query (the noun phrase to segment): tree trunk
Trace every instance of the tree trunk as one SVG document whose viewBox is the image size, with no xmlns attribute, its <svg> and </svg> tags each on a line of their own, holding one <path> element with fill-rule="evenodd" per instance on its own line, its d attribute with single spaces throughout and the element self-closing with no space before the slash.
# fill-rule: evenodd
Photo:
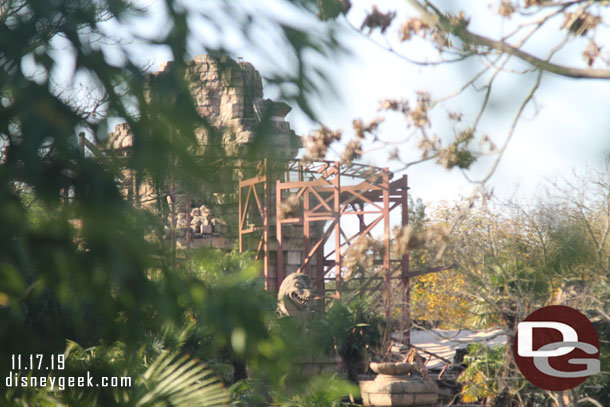
<svg viewBox="0 0 610 407">
<path fill-rule="evenodd" d="M 239 381 L 244 380 L 247 378 L 247 373 L 246 366 L 245 362 L 238 360 L 234 359 L 233 358 L 232 363 L 234 369 L 233 376 L 233 383 L 235 383 Z"/>
</svg>

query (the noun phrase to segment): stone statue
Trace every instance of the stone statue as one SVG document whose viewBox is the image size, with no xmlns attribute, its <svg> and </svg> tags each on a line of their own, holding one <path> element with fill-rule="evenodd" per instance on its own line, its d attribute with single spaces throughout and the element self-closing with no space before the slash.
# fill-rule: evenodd
<svg viewBox="0 0 610 407">
<path fill-rule="evenodd" d="M 313 293 L 312 284 L 310 279 L 307 275 L 300 273 L 293 273 L 286 277 L 281 284 L 278 294 L 278 313 L 284 316 L 295 316 L 302 319 L 308 319 L 312 317 L 313 313 L 313 303 L 312 305 Z"/>
</svg>

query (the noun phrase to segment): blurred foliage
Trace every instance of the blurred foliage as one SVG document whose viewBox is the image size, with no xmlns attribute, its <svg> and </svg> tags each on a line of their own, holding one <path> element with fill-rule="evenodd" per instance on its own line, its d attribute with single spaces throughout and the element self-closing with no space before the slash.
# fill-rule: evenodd
<svg viewBox="0 0 610 407">
<path fill-rule="evenodd" d="M 230 405 L 237 407 L 265 407 L 269 405 L 269 401 L 268 397 L 265 397 L 265 392 L 261 383 L 250 380 L 243 380 L 233 384 L 229 389 L 232 401 Z"/>
<path fill-rule="evenodd" d="M 359 396 L 359 387 L 334 375 L 319 375 L 300 385 L 290 391 L 291 396 L 286 396 L 286 392 L 275 392 L 270 394 L 260 382 L 251 380 L 237 382 L 229 388 L 232 399 L 231 405 L 237 407 L 265 407 L 271 404 L 286 407 L 345 407 L 355 405 L 347 401 L 349 396 L 352 399 Z"/>
<path fill-rule="evenodd" d="M 229 394 L 217 379 L 211 378 L 212 371 L 207 369 L 196 359 L 192 359 L 188 356 L 179 357 L 175 354 L 166 353 L 158 357 L 137 380 L 133 390 L 121 392 L 118 398 L 119 403 L 127 403 L 137 406 L 163 407 L 176 406 L 226 406 L 229 400 Z"/>
<path fill-rule="evenodd" d="M 128 356 L 119 345 L 111 346 L 98 346 L 85 349 L 74 342 L 69 342 L 65 352 L 65 369 L 47 373 L 47 377 L 54 384 L 43 388 L 8 388 L 4 396 L 4 405 L 13 406 L 87 406 L 106 403 L 121 406 L 163 407 L 176 406 L 220 406 L 227 405 L 230 395 L 218 379 L 212 377 L 213 371 L 189 356 L 180 356 L 175 353 L 161 352 L 148 362 L 141 351 L 136 358 Z M 109 378 L 116 377 L 118 385 L 110 390 L 102 390 L 101 376 Z M 67 381 L 68 376 L 85 378 L 84 382 L 85 386 L 70 386 Z M 90 375 L 93 387 L 87 387 L 87 379 Z"/>
<path fill-rule="evenodd" d="M 466 320 L 471 313 L 470 302 L 463 294 L 466 284 L 465 275 L 455 270 L 450 269 L 422 275 L 410 280 L 411 290 L 411 317 L 415 326 L 424 327 L 437 327 L 445 329 L 464 327 Z M 409 224 L 412 235 L 420 237 L 421 243 L 410 249 L 410 271 L 426 270 L 441 265 L 446 265 L 450 262 L 444 258 L 440 260 L 436 259 L 436 253 L 443 240 L 436 237 L 442 232 L 441 236 L 445 236 L 444 231 L 450 229 L 451 219 L 448 214 L 453 210 L 448 204 L 443 202 L 432 205 L 425 205 L 420 199 L 409 202 Z"/>
<path fill-rule="evenodd" d="M 261 264 L 253 261 L 251 253 L 246 253 L 240 254 L 236 247 L 232 252 L 228 253 L 222 250 L 203 248 L 190 250 L 186 256 L 184 264 L 184 269 L 187 274 L 191 274 L 195 276 L 205 284 L 208 288 L 216 288 L 222 285 L 231 285 L 236 284 L 260 292 L 264 291 L 264 281 L 261 277 Z"/>
<path fill-rule="evenodd" d="M 608 373 L 610 370 L 610 321 L 599 320 L 593 323 L 596 330 L 600 341 L 600 356 L 601 374 L 595 375 L 588 378 L 586 382 L 582 386 L 583 395 L 591 397 L 603 405 L 610 405 L 610 373 Z"/>
<path fill-rule="evenodd" d="M 218 254 L 213 262 L 236 268 L 235 276 L 225 279 L 218 276 L 208 280 L 175 266 L 165 247 L 144 237 L 160 227 L 150 215 L 126 203 L 117 190 L 118 165 L 109 158 L 79 151 L 76 134 L 83 130 L 94 144 L 102 143 L 112 117 L 126 120 L 136 140 L 132 155 L 120 164 L 162 186 L 170 173 L 188 187 L 195 176 L 213 186 L 214 178 L 190 152 L 195 145 L 194 128 L 208 128 L 211 142 L 221 134 L 196 113 L 181 72 L 190 58 L 188 42 L 196 42 L 217 58 L 227 54 L 226 50 L 203 42 L 189 31 L 195 18 L 206 22 L 219 36 L 222 32 L 210 10 L 235 25 L 244 40 L 260 51 L 268 47 L 252 36 L 251 22 L 260 22 L 276 29 L 286 54 L 295 64 L 266 78 L 280 87 L 281 96 L 314 118 L 310 98 L 327 87 L 323 72 L 310 67 L 304 54 L 326 57 L 339 48 L 331 28 L 311 32 L 275 19 L 272 15 L 252 15 L 249 10 L 236 8 L 234 2 L 216 2 L 212 9 L 202 11 L 171 0 L 161 1 L 170 22 L 151 39 L 134 34 L 134 21 L 148 18 L 147 10 L 130 1 L 110 0 L 33 1 L 9 0 L 0 3 L 0 356 L 0 377 L 9 375 L 11 354 L 63 354 L 68 339 L 89 347 L 120 348 L 129 367 L 145 348 L 143 358 L 158 358 L 162 350 L 176 348 L 205 349 L 205 340 L 221 345 L 251 361 L 251 367 L 270 373 L 265 377 L 275 384 L 290 370 L 289 350 L 277 325 L 270 324 L 269 300 L 249 279 L 255 267 L 241 262 L 225 264 Z M 113 35 L 119 32 L 131 33 L 138 46 L 170 48 L 177 67 L 172 89 L 181 96 L 172 103 L 147 98 L 148 74 L 133 52 Z M 109 390 L 100 390 L 86 405 L 115 405 Z M 42 393 L 33 394 L 27 405 L 60 405 Z M 81 98 L 72 87 L 83 79 L 95 89 Z M 314 7 L 308 2 L 288 2 L 296 9 Z M 16 400 L 30 391 L 13 389 Z M 109 364 L 108 371 L 121 368 Z"/>
<path fill-rule="evenodd" d="M 360 395 L 358 386 L 335 376 L 319 375 L 308 382 L 304 390 L 299 392 L 294 396 L 287 400 L 279 402 L 282 407 L 346 407 L 354 404 L 345 401 L 349 395 L 352 399 Z"/>
<path fill-rule="evenodd" d="M 193 276 L 202 283 L 201 290 L 193 292 L 190 299 L 185 296 L 178 296 L 178 301 L 187 301 L 190 315 L 196 323 L 197 329 L 189 338 L 187 345 L 191 350 L 200 352 L 197 356 L 216 362 L 222 371 L 230 364 L 237 362 L 245 362 L 251 372 L 260 380 L 264 379 L 272 383 L 294 379 L 289 376 L 295 373 L 295 377 L 299 377 L 298 372 L 292 372 L 291 363 L 295 353 L 301 352 L 302 340 L 299 336 L 297 325 L 285 320 L 281 325 L 276 319 L 276 296 L 264 290 L 264 283 L 260 277 L 260 265 L 251 260 L 248 254 L 228 253 L 219 250 L 203 249 L 193 253 L 186 261 L 184 267 L 186 276 Z"/>
<path fill-rule="evenodd" d="M 491 348 L 484 345 L 476 344 L 472 344 L 468 346 L 468 353 L 464 358 L 464 363 L 467 367 L 459 376 L 458 381 L 464 384 L 460 395 L 463 402 L 470 403 L 480 401 L 488 397 L 492 397 L 498 392 L 496 376 L 501 373 L 505 351 L 504 347 L 498 346 Z"/>
<path fill-rule="evenodd" d="M 426 205 L 421 198 L 417 198 L 414 200 L 412 196 L 408 196 L 408 209 L 409 225 L 416 230 L 421 230 L 424 226 L 427 221 L 426 210 Z"/>
<path fill-rule="evenodd" d="M 344 303 L 340 301 L 334 301 L 326 312 L 320 319 L 311 322 L 309 327 L 315 344 L 320 348 L 331 354 L 335 352 L 340 356 L 348 377 L 352 382 L 357 383 L 357 375 L 366 373 L 368 369 L 368 363 L 374 355 L 378 357 L 383 353 L 381 350 L 383 334 L 386 324 L 383 318 L 375 312 L 374 307 L 364 299 L 355 299 L 348 303 Z"/>
<path fill-rule="evenodd" d="M 608 277 L 610 214 L 607 173 L 590 173 L 578 183 L 553 185 L 554 196 L 550 195 L 528 205 L 513 201 L 501 202 L 484 193 L 479 202 L 473 202 L 467 207 L 442 203 L 428 209 L 424 230 L 439 225 L 452 229 L 451 233 L 441 240 L 427 239 L 421 247 L 411 253 L 412 264 L 434 263 L 436 252 L 445 247 L 442 263 L 457 264 L 456 270 L 420 276 L 413 283 L 413 310 L 416 318 L 435 322 L 435 326 L 478 329 L 501 327 L 509 338 L 501 369 L 487 371 L 473 367 L 463 377 L 465 390 L 472 398 L 499 397 L 515 400 L 530 394 L 542 399 L 548 397 L 535 388 L 525 387 L 512 359 L 511 343 L 518 323 L 533 311 L 546 305 L 563 304 L 581 311 L 594 322 L 601 338 L 607 337 L 610 320 L 608 309 L 610 292 Z M 601 357 L 602 372 L 574 390 L 575 397 L 589 396 L 596 400 L 603 400 L 608 388 L 610 376 L 604 372 L 609 360 Z"/>
</svg>

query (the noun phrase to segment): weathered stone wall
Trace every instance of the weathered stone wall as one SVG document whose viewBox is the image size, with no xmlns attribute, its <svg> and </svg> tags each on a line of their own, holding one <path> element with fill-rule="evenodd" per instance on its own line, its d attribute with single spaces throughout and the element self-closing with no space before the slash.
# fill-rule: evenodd
<svg viewBox="0 0 610 407">
<path fill-rule="evenodd" d="M 121 123 L 116 125 L 114 131 L 108 135 L 107 144 L 106 148 L 114 150 L 128 149 L 133 147 L 133 135 L 130 131 L 129 126 L 125 123 Z"/>
<path fill-rule="evenodd" d="M 237 63 L 225 57 L 218 59 L 205 55 L 199 55 L 187 64 L 185 75 L 190 93 L 200 117 L 204 118 L 222 134 L 221 142 L 226 156 L 252 158 L 251 144 L 255 141 L 255 135 L 263 119 L 271 125 L 271 131 L 265 132 L 262 148 L 257 158 L 269 157 L 288 159 L 295 157 L 300 146 L 300 140 L 284 117 L 292 110 L 287 104 L 263 98 L 262 80 L 260 75 L 250 63 L 244 62 Z M 170 85 L 175 75 L 175 63 L 166 61 L 162 66 L 160 71 L 151 74 L 148 79 L 149 87 L 147 99 L 157 99 L 165 103 L 172 103 L 179 95 L 168 94 L 175 87 Z M 107 142 L 107 149 L 119 150 L 133 147 L 133 138 L 126 123 L 116 125 L 114 132 L 110 133 Z M 209 136 L 204 128 L 198 128 L 195 133 L 201 147 L 205 148 L 209 141 Z"/>
<path fill-rule="evenodd" d="M 185 76 L 188 82 L 189 91 L 192 97 L 199 115 L 220 131 L 222 148 L 227 156 L 252 158 L 253 154 L 261 158 L 265 156 L 288 159 L 295 157 L 300 146 L 300 141 L 284 117 L 292 110 L 287 104 L 263 98 L 263 88 L 261 74 L 248 62 L 236 62 L 226 57 L 216 59 L 207 55 L 199 55 L 186 65 Z M 167 101 L 165 81 L 171 82 L 176 73 L 175 63 L 169 62 L 162 65 L 161 70 L 152 74 L 149 80 L 151 90 L 149 97 Z M 252 152 L 252 144 L 255 140 L 255 135 L 263 120 L 270 122 L 272 131 L 266 132 L 266 151 Z M 203 150 L 209 142 L 209 135 L 202 127 L 195 131 L 199 143 Z"/>
<path fill-rule="evenodd" d="M 215 128 L 222 147 L 217 154 L 230 158 L 231 165 L 219 172 L 213 185 L 202 184 L 200 191 L 186 195 L 178 181 L 173 184 L 173 198 L 169 204 L 171 209 L 164 214 L 166 235 L 170 235 L 173 228 L 178 247 L 186 247 L 187 230 L 190 238 L 189 247 L 213 247 L 223 249 L 231 249 L 237 237 L 238 206 L 237 201 L 238 180 L 255 175 L 247 173 L 245 162 L 265 158 L 291 159 L 295 157 L 301 144 L 299 139 L 285 119 L 291 109 L 287 104 L 263 98 L 263 88 L 261 75 L 250 63 L 233 61 L 225 57 L 218 59 L 205 55 L 199 55 L 187 64 L 184 75 L 188 82 L 188 88 L 200 117 L 204 118 Z M 169 62 L 162 65 L 160 71 L 151 74 L 148 79 L 148 100 L 155 98 L 166 103 L 173 103 L 180 95 L 173 94 L 171 82 L 176 76 L 176 63 Z M 144 207 L 157 208 L 156 192 L 151 183 L 144 181 L 136 191 L 134 174 L 126 168 L 123 172 L 122 191 L 125 197 Z M 302 227 L 294 226 L 294 233 L 285 232 L 285 269 L 289 272 L 295 271 L 302 262 Z M 134 137 L 125 123 L 116 126 L 113 132 L 109 134 L 106 146 L 107 151 L 119 156 L 127 156 L 134 143 Z M 210 134 L 202 126 L 194 131 L 199 145 L 197 153 L 204 154 L 210 143 Z M 255 139 L 262 122 L 267 125 L 267 130 L 260 139 Z M 167 196 L 170 188 L 169 181 L 160 193 Z M 276 202 L 273 195 L 269 202 Z M 272 207 L 272 217 L 276 213 Z"/>
</svg>

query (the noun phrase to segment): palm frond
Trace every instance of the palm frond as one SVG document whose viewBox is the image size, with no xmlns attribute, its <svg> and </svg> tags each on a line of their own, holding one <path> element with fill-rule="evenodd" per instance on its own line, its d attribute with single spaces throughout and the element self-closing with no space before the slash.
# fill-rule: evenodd
<svg viewBox="0 0 610 407">
<path fill-rule="evenodd" d="M 229 394 L 217 377 L 212 376 L 213 372 L 197 360 L 186 356 L 180 356 L 175 353 L 162 353 L 136 381 L 129 398 L 130 404 L 136 407 L 217 407 L 228 406 L 230 401 Z"/>
<path fill-rule="evenodd" d="M 0 405 L 8 407 L 68 407 L 56 398 L 51 395 L 46 388 L 28 388 L 24 389 L 16 388 L 7 388 L 5 391 L 4 398 L 0 397 Z M 20 394 L 20 390 L 22 390 L 22 394 Z"/>
</svg>

